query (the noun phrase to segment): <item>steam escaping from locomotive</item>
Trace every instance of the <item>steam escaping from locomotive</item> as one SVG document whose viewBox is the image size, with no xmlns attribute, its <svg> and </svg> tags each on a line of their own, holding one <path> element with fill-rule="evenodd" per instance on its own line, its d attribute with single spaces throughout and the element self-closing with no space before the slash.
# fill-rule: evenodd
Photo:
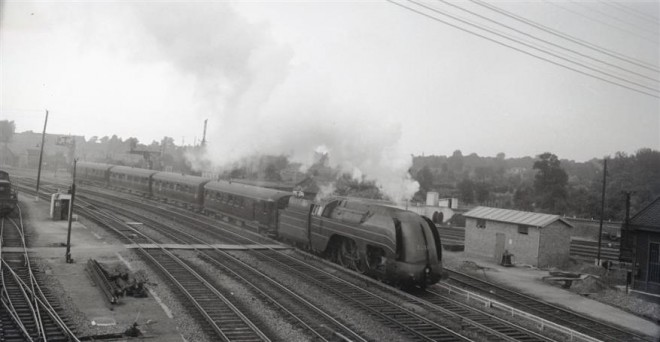
<svg viewBox="0 0 660 342">
<path fill-rule="evenodd" d="M 195 93 L 199 100 L 199 108 L 193 108 L 201 127 L 204 119 L 208 117 L 207 144 L 206 152 L 201 155 L 189 154 L 190 163 L 200 171 L 207 171 L 209 164 L 216 169 L 227 169 L 253 155 L 286 155 L 291 162 L 301 163 L 305 168 L 312 164 L 315 152 L 330 155 L 330 166 L 351 174 L 365 175 L 365 179 L 375 181 L 377 185 L 392 201 L 410 199 L 420 186 L 407 173 L 412 164 L 412 156 L 400 148 L 401 126 L 399 122 L 389 120 L 385 114 L 376 113 L 368 106 L 344 91 L 342 85 L 332 84 L 319 65 L 307 65 L 296 60 L 291 48 L 274 40 L 267 25 L 250 23 L 228 3 L 212 3 L 205 7 L 168 4 L 138 6 L 138 15 L 148 37 L 144 45 L 149 46 L 149 58 L 161 58 L 180 73 L 194 80 Z"/>
</svg>

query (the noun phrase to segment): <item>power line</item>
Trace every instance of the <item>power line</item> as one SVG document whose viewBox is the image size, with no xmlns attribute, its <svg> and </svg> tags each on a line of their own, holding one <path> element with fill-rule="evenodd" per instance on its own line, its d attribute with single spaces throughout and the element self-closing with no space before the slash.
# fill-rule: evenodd
<svg viewBox="0 0 660 342">
<path fill-rule="evenodd" d="M 651 91 L 658 92 L 658 90 L 637 82 L 626 79 L 605 71 L 599 70 L 583 63 L 565 58 L 555 53 L 532 45 L 515 38 L 510 37 L 495 31 L 489 28 L 485 28 L 458 17 L 451 15 L 429 6 L 412 0 L 407 0 L 410 2 L 439 14 L 450 18 L 476 28 L 490 33 L 517 43 L 532 49 L 536 50 L 577 65 L 584 68 L 607 76 L 625 82 L 633 84 L 639 87 L 647 89 Z"/>
<path fill-rule="evenodd" d="M 482 30 L 517 43 L 532 49 L 536 50 L 577 65 L 584 68 L 607 76 L 625 82 L 633 84 L 639 87 L 647 89 L 651 91 L 658 92 L 658 90 L 636 82 L 611 74 L 611 73 L 596 69 L 577 61 L 567 59 L 552 52 L 532 45 L 515 38 L 510 37 L 500 33 L 496 32 L 489 28 L 485 28 L 458 17 L 448 14 L 437 9 L 418 2 L 413 0 L 407 0 L 410 2 L 427 9 L 455 20 Z"/>
<path fill-rule="evenodd" d="M 474 3 L 492 10 L 509 17 L 527 24 L 556 36 L 563 38 L 577 44 L 600 52 L 609 56 L 634 65 L 656 72 L 660 72 L 660 69 L 645 62 L 596 45 L 575 37 L 535 22 L 487 3 L 480 0 L 469 0 Z"/>
<path fill-rule="evenodd" d="M 584 18 L 601 24 L 621 31 L 624 31 L 638 38 L 657 45 L 659 41 L 655 40 L 652 40 L 646 37 L 640 35 L 630 30 L 613 25 L 598 19 L 587 16 L 571 9 L 569 9 L 556 3 L 545 0 L 542 1 L 557 7 L 563 10 Z"/>
<path fill-rule="evenodd" d="M 574 4 L 585 9 L 590 12 L 594 12 L 618 22 L 624 24 L 628 25 L 630 28 L 634 28 L 641 32 L 645 32 L 654 35 L 657 39 L 658 31 L 651 31 L 617 17 L 604 12 L 598 9 L 593 6 L 589 7 L 586 6 L 582 3 L 574 1 L 570 2 Z"/>
<path fill-rule="evenodd" d="M 615 1 L 613 2 L 600 0 L 601 3 L 629 14 L 635 16 L 640 19 L 644 20 L 648 23 L 655 26 L 660 26 L 660 21 L 658 21 L 658 18 L 654 17 L 642 12 L 637 11 L 631 8 L 629 8 Z"/>
<path fill-rule="evenodd" d="M 451 3 L 445 0 L 438 0 L 448 5 L 483 19 L 496 24 L 504 27 L 521 34 L 537 40 L 549 45 L 554 46 L 561 49 L 566 50 L 578 55 L 592 60 L 612 67 L 647 79 L 653 81 L 657 83 L 660 82 L 656 79 L 648 76 L 622 67 L 597 58 L 593 57 L 570 48 L 565 47 L 560 45 L 541 38 L 539 38 L 533 35 L 502 23 L 496 21 L 492 19 L 459 6 Z"/>
<path fill-rule="evenodd" d="M 542 56 L 536 55 L 530 52 L 517 47 L 489 37 L 462 27 L 418 10 L 404 5 L 393 0 L 385 0 L 393 4 L 410 11 L 455 28 L 460 30 L 509 48 L 555 65 L 602 81 L 614 85 L 656 98 L 660 98 L 660 96 L 657 94 L 632 87 L 628 85 L 616 82 L 600 76 L 588 73 L 584 71 L 558 62 Z M 413 1 L 407 0 L 422 7 L 426 7 Z"/>
</svg>

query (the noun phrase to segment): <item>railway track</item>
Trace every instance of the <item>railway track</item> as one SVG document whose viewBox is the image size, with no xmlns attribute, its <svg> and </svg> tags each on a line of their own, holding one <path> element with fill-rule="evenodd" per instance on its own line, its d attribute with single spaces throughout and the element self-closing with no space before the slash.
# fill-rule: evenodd
<svg viewBox="0 0 660 342">
<path fill-rule="evenodd" d="M 614 342 L 627 341 L 631 342 L 636 341 L 652 341 L 649 337 L 642 336 L 630 331 L 625 330 L 612 325 L 611 323 L 603 322 L 597 320 L 529 296 L 510 290 L 498 285 L 478 279 L 462 273 L 449 270 L 450 274 L 450 279 L 448 283 L 497 300 L 505 304 L 511 305 L 522 310 L 547 320 L 575 330 L 603 341 L 610 341 Z"/>
<path fill-rule="evenodd" d="M 489 340 L 544 341 L 551 340 L 527 329 L 523 328 L 459 302 L 452 300 L 445 295 L 436 294 L 425 296 L 433 305 L 419 301 L 415 304 L 424 306 L 430 312 L 445 319 L 460 321 L 466 330 L 470 330 L 477 335 L 487 334 Z M 264 256 L 266 262 L 277 262 L 280 268 L 290 271 L 292 263 L 300 263 L 299 259 L 294 261 L 285 257 L 278 260 L 277 256 L 282 254 L 276 251 L 260 252 L 255 250 L 252 254 Z M 236 259 L 221 251 L 209 251 L 201 250 L 201 254 L 206 261 L 213 263 L 219 267 L 226 268 L 226 262 Z M 306 281 L 310 279 L 323 279 L 318 276 L 316 268 L 312 267 L 298 272 L 299 275 L 304 274 L 308 275 Z M 166 234 L 179 243 L 201 243 L 197 238 L 181 239 L 175 232 Z M 233 239 L 232 243 L 251 243 L 255 242 L 241 237 Z M 146 224 L 150 226 L 160 224 L 148 218 Z M 244 265 L 228 271 L 233 272 L 239 272 L 246 267 Z M 278 283 L 271 281 L 271 285 L 263 288 L 277 288 Z M 173 219 L 177 221 L 186 219 L 177 214 Z M 195 228 L 201 228 L 199 220 L 195 220 Z M 334 293 L 344 293 L 343 289 L 339 289 Z M 144 221 L 146 218 L 135 218 L 133 219 Z M 217 230 L 213 230 L 210 234 L 218 234 Z M 227 236 L 223 234 L 222 238 L 226 240 Z M 376 282 L 375 286 L 380 286 Z M 272 255 L 264 255 L 267 253 Z"/>
<path fill-rule="evenodd" d="M 268 337 L 229 300 L 201 275 L 195 271 L 177 256 L 163 248 L 157 249 L 148 249 L 138 248 L 137 252 L 143 256 L 152 266 L 172 284 L 182 297 L 187 299 L 184 304 L 203 318 L 206 323 L 207 331 L 212 336 L 223 341 L 271 341 Z M 102 226 L 112 229 L 124 239 L 138 245 L 146 243 L 156 244 L 155 242 L 117 218 L 110 214 L 79 206 L 78 212 L 82 215 Z"/>
<path fill-rule="evenodd" d="M 0 281 L 2 285 L 0 296 L 0 341 L 79 341 L 74 333 L 67 325 L 68 321 L 60 316 L 61 310 L 54 304 L 56 300 L 43 289 L 37 275 L 33 272 L 27 248 L 27 242 L 24 227 L 22 221 L 22 213 L 18 207 L 18 222 L 11 218 L 2 218 L 0 224 Z"/>
<path fill-rule="evenodd" d="M 493 320 L 486 318 L 480 317 L 471 312 L 463 312 L 457 315 L 461 316 L 467 321 L 472 321 L 478 324 L 482 324 L 484 326 L 488 329 L 494 330 L 495 332 L 488 340 L 494 340 L 498 339 L 501 340 L 512 339 L 525 341 L 532 340 L 544 340 L 545 338 L 538 335 L 530 334 L 527 332 L 523 333 L 519 332 L 503 332 L 509 328 L 493 326 Z M 198 223 L 205 221 L 204 218 L 193 218 L 193 216 L 187 215 L 184 217 L 181 216 L 186 214 L 179 213 L 176 217 L 172 218 L 176 221 L 184 221 L 192 219 L 195 221 L 195 227 L 199 227 L 201 225 Z M 428 293 L 424 299 L 432 303 L 435 301 L 438 307 L 449 307 L 453 305 L 453 303 L 447 302 L 446 299 L 441 299 L 428 297 Z M 213 254 L 217 252 L 203 252 L 205 256 L 203 257 L 206 262 L 213 263 L 214 258 L 218 256 Z M 338 295 L 345 294 L 348 292 L 344 290 L 332 291 L 335 293 L 339 292 Z M 130 234 L 131 227 L 127 227 L 125 232 Z M 465 309 L 459 308 L 454 310 L 458 312 Z M 506 333 L 510 334 L 507 338 L 500 334 L 506 335 Z M 619 340 L 618 337 L 615 339 L 603 339 L 606 340 Z M 246 243 L 244 240 L 238 243 Z M 387 310 L 383 311 L 381 307 L 381 312 L 387 312 Z M 411 335 L 411 339 L 415 334 Z M 300 274 L 305 273 L 301 271 Z M 205 222 L 202 226 L 206 225 Z M 274 251 L 264 252 L 267 253 Z M 129 202 L 131 200 L 125 200 Z M 311 278 L 310 281 L 314 281 Z M 483 327 L 479 328 L 483 330 Z M 217 222 L 215 222 L 217 227 Z M 500 329 L 500 332 L 497 330 Z M 180 212 L 184 212 L 183 210 Z M 226 263 L 226 259 L 224 259 Z M 372 305 L 371 303 L 368 305 Z"/>
<path fill-rule="evenodd" d="M 200 251 L 203 259 L 215 266 L 230 272 L 238 279 L 243 278 L 246 285 L 264 292 L 268 291 L 271 299 L 278 302 L 289 302 L 294 301 L 296 305 L 287 306 L 287 311 L 305 326 L 312 329 L 310 333 L 322 340 L 330 341 L 340 338 L 345 338 L 349 340 L 365 341 L 355 329 L 347 326 L 349 325 L 332 317 L 317 305 L 290 290 L 276 293 L 287 288 L 274 279 L 230 254 L 220 250 L 215 249 L 208 251 Z M 372 317 L 379 317 L 384 325 L 401 332 L 411 340 L 469 341 L 470 340 L 446 328 L 439 324 L 414 313 L 410 310 L 365 291 L 360 299 L 356 298 L 356 290 L 354 285 L 345 283 L 343 288 L 337 284 L 333 288 L 332 294 L 342 294 L 344 298 L 355 304 L 360 308 L 367 311 Z M 178 230 L 169 228 L 161 222 L 157 222 L 145 217 L 131 217 L 137 220 L 141 220 L 153 228 L 160 227 L 159 232 L 179 243 L 188 244 L 198 244 L 205 242 L 189 234 Z M 232 240 L 233 243 L 243 244 L 256 242 L 236 234 Z M 288 298 L 277 301 L 274 296 L 282 297 L 285 292 Z M 217 228 L 206 231 L 218 235 Z M 181 221 L 182 217 L 177 214 L 173 220 Z M 302 315 L 305 311 L 312 312 L 312 316 Z M 252 251 L 256 255 L 264 255 L 264 252 Z M 346 296 L 347 290 L 351 291 L 354 296 Z M 309 284 L 323 285 L 317 280 Z M 291 268 L 280 260 L 278 264 Z M 275 255 L 282 254 L 276 251 L 268 251 Z M 337 278 L 329 277 L 326 273 L 326 281 Z M 199 220 L 196 220 L 196 227 L 199 227 Z M 291 264 L 294 259 L 290 259 L 286 261 Z M 321 287 L 327 290 L 327 285 Z M 273 262 L 272 255 L 269 262 Z M 306 279 L 310 276 L 309 270 Z M 317 270 L 315 276 L 320 274 Z"/>
</svg>

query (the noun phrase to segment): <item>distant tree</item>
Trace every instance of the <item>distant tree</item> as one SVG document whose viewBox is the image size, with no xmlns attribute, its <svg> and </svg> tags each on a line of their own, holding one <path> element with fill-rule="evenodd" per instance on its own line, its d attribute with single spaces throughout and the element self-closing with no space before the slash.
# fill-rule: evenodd
<svg viewBox="0 0 660 342">
<path fill-rule="evenodd" d="M 474 191 L 475 197 L 477 202 L 481 204 L 485 203 L 489 198 L 490 192 L 488 184 L 484 182 L 478 182 L 474 184 Z"/>
<path fill-rule="evenodd" d="M 517 188 L 514 193 L 513 200 L 513 204 L 515 209 L 519 210 L 528 211 L 533 211 L 534 207 L 533 203 L 534 201 L 534 189 L 530 186 L 526 184 L 523 184 Z"/>
<path fill-rule="evenodd" d="M 457 150 L 453 152 L 452 156 L 448 158 L 449 169 L 456 175 L 458 175 L 463 171 L 464 161 L 463 155 L 461 151 Z"/>
<path fill-rule="evenodd" d="M 131 137 L 127 139 L 126 141 L 127 145 L 128 143 L 129 151 L 135 150 L 139 142 L 139 140 L 138 139 L 134 137 Z"/>
<path fill-rule="evenodd" d="M 433 175 L 429 167 L 427 166 L 423 166 L 417 173 L 415 179 L 419 182 L 420 186 L 420 192 L 424 192 L 425 193 L 431 190 L 431 189 L 433 185 Z"/>
<path fill-rule="evenodd" d="M 94 144 L 98 142 L 98 136 L 92 136 L 92 138 L 91 136 L 87 142 L 90 143 Z"/>
<path fill-rule="evenodd" d="M 276 167 L 273 163 L 269 163 L 271 164 L 268 164 L 264 171 L 266 181 L 282 181 L 281 176 Z"/>
<path fill-rule="evenodd" d="M 565 209 L 567 196 L 567 191 L 568 175 L 560 165 L 560 162 L 556 155 L 548 152 L 538 155 L 538 160 L 534 162 L 533 169 L 537 171 L 534 181 L 534 187 L 536 202 L 538 207 L 554 213 L 557 213 Z"/>
<path fill-rule="evenodd" d="M 459 191 L 461 200 L 466 203 L 469 204 L 474 202 L 474 198 L 475 186 L 473 182 L 469 179 L 463 179 L 457 186 Z"/>
</svg>

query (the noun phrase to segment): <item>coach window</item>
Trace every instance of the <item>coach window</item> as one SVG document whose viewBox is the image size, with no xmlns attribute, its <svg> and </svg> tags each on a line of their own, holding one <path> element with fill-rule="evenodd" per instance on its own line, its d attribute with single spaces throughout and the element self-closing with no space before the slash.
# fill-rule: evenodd
<svg viewBox="0 0 660 342">
<path fill-rule="evenodd" d="M 486 227 L 486 220 L 484 219 L 477 219 L 476 227 L 479 228 L 485 229 Z"/>
<path fill-rule="evenodd" d="M 525 225 L 518 225 L 518 232 L 519 234 L 528 235 L 528 230 L 529 226 Z"/>
</svg>

